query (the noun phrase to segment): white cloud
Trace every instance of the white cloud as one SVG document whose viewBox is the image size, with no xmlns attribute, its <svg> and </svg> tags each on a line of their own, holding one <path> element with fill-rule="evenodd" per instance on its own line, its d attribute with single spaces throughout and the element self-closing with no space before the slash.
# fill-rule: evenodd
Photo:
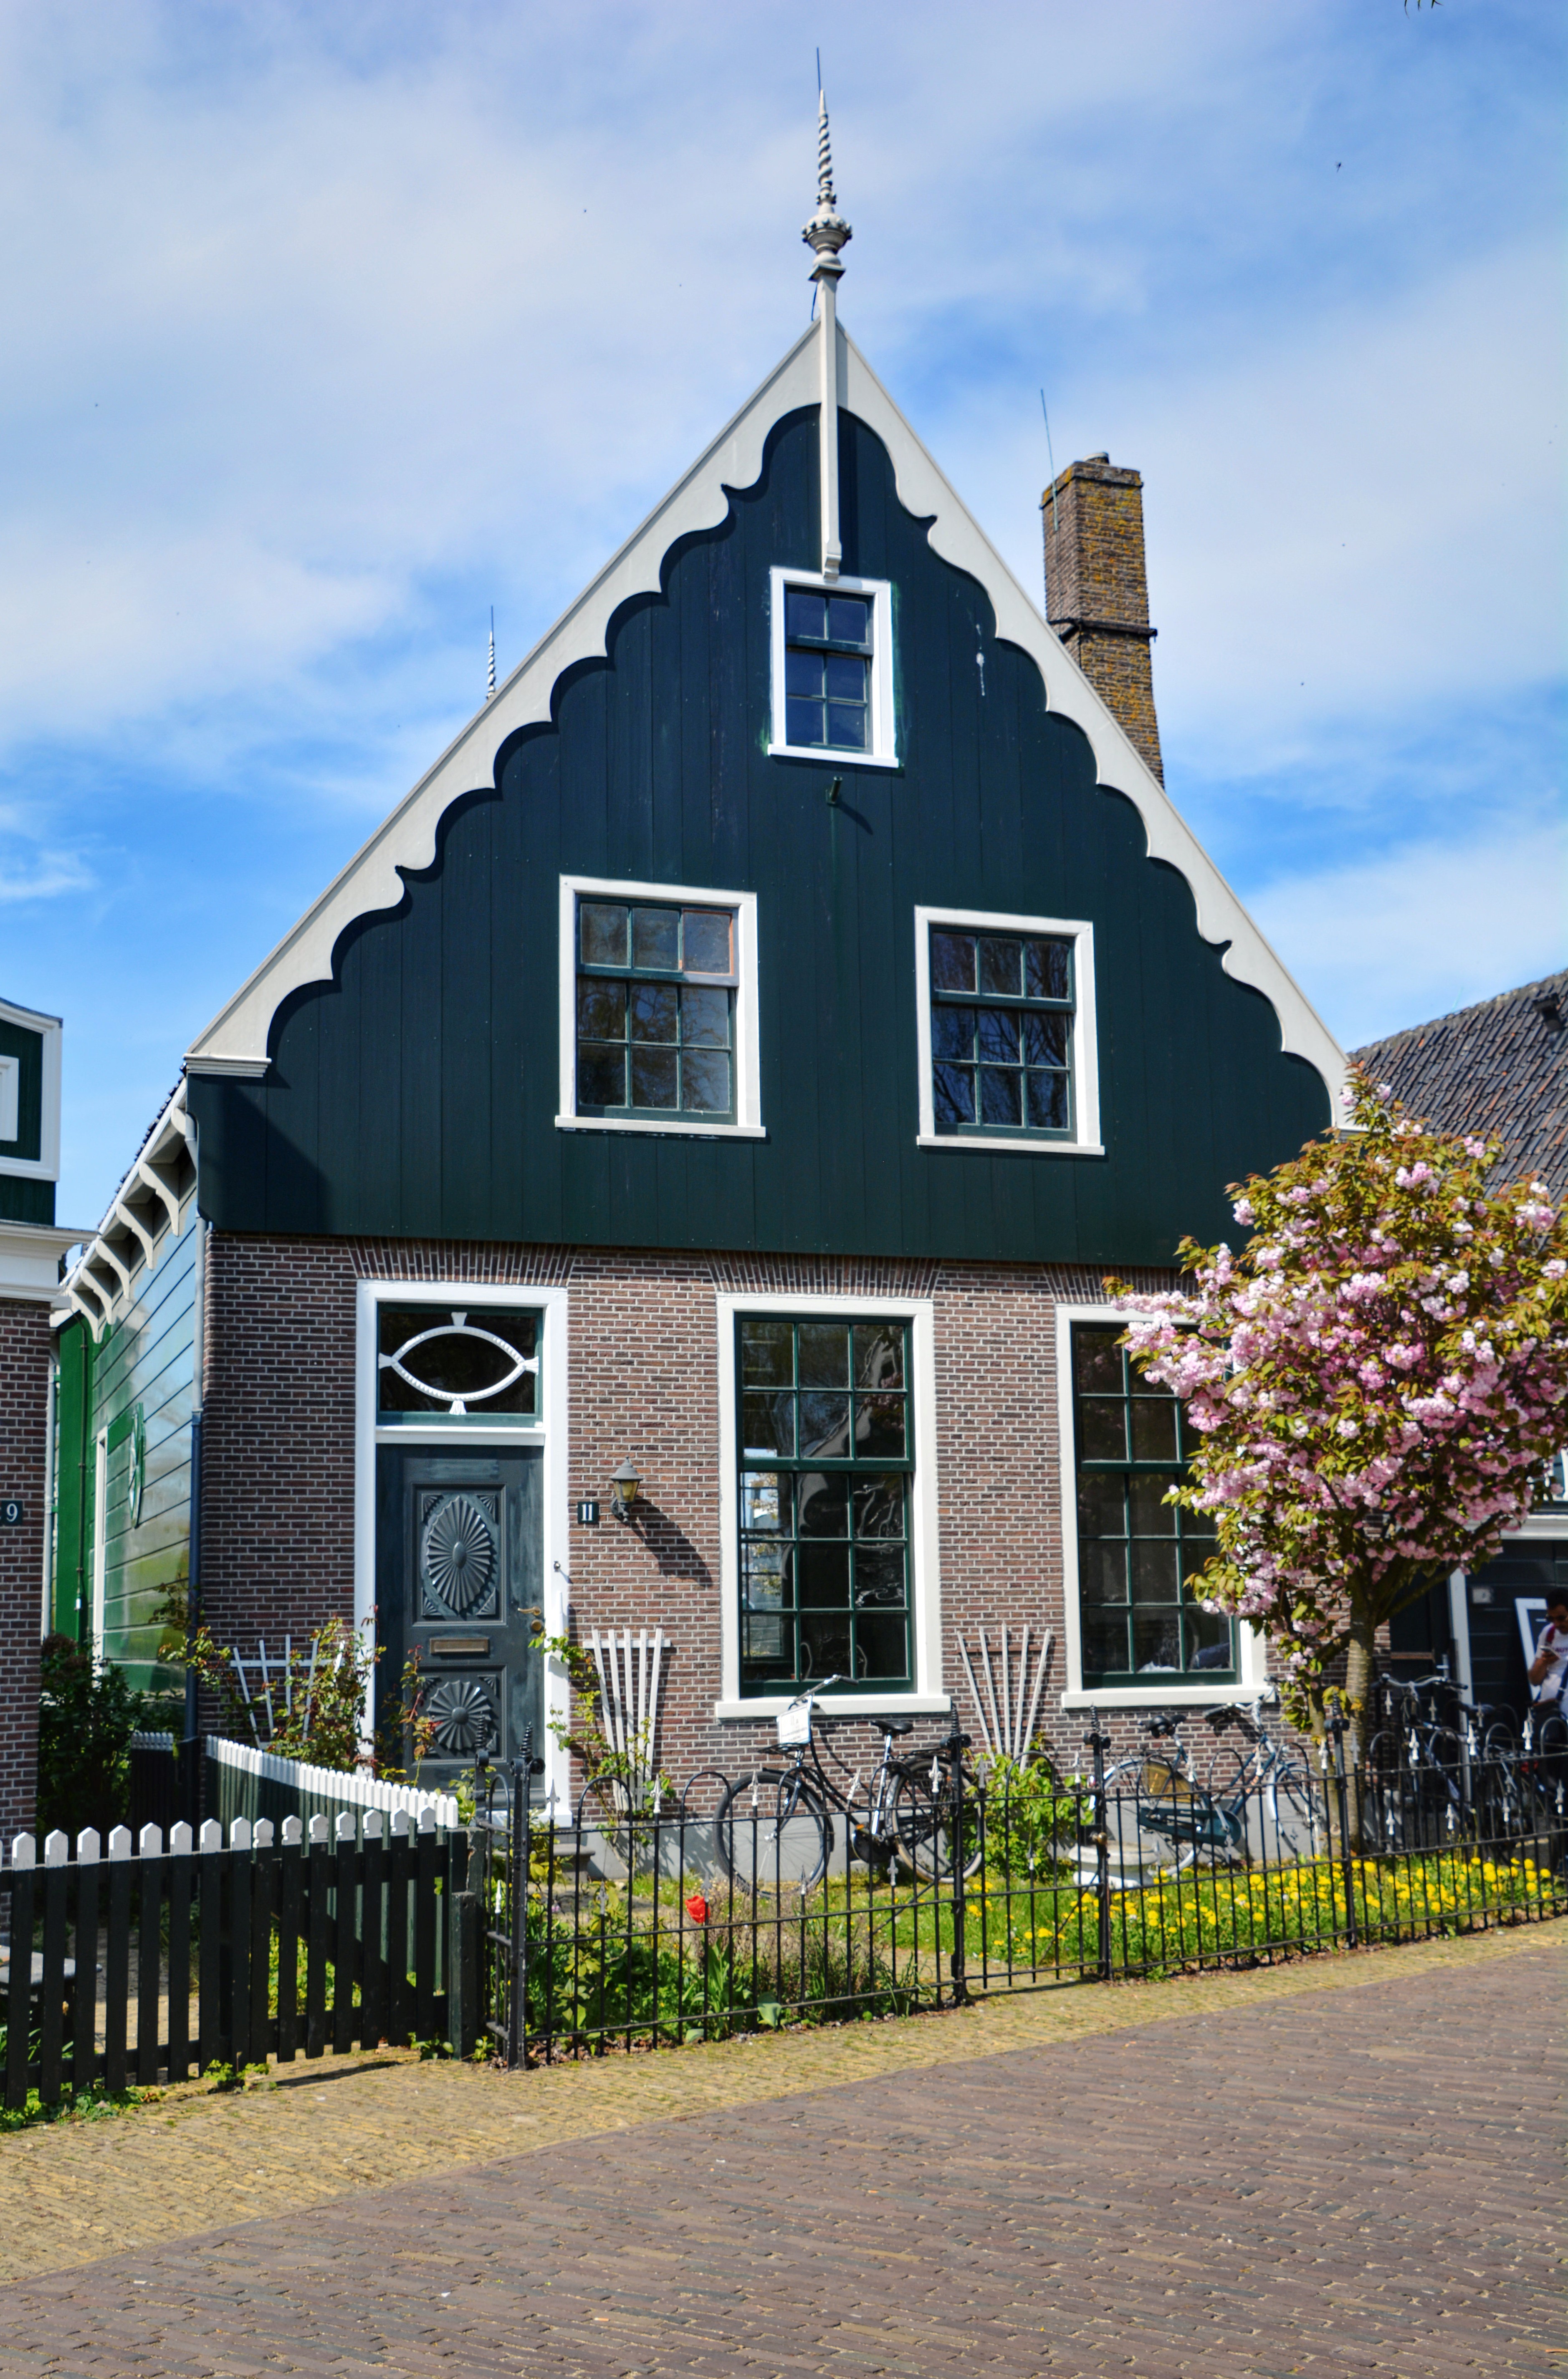
<svg viewBox="0 0 1568 2379">
<path fill-rule="evenodd" d="M 50 900 L 91 889 L 95 880 L 91 870 L 78 853 L 44 849 L 24 857 L 0 849 L 0 903 Z"/>
<path fill-rule="evenodd" d="M 1281 877 L 1252 894 L 1248 906 L 1346 1049 L 1550 973 L 1563 963 L 1568 887 L 1561 827 L 1527 817 L 1514 817 L 1467 842 L 1412 842 L 1369 863 L 1352 863 Z"/>
<path fill-rule="evenodd" d="M 488 604 L 506 667 L 570 599 L 803 326 L 813 161 L 811 31 L 786 0 L 580 0 L 570 11 L 411 0 L 79 0 L 0 12 L 0 233 L 7 265 L 0 405 L 0 734 L 27 808 L 0 843 L 6 971 L 16 993 L 73 1018 L 72 1098 L 100 1141 L 130 1140 L 183 1044 L 479 699 Z M 1144 468 L 1167 770 L 1235 876 L 1268 880 L 1259 902 L 1342 1033 L 1364 1035 L 1518 974 L 1508 922 L 1540 896 L 1523 828 L 1445 868 L 1436 816 L 1469 819 L 1464 787 L 1540 782 L 1548 745 L 1536 679 L 1554 667 L 1557 368 L 1550 337 L 1562 26 L 1535 0 L 1417 11 L 1342 0 L 1288 13 L 1244 0 L 1005 0 L 959 20 L 936 0 L 863 0 L 826 28 L 841 199 L 854 226 L 844 314 L 875 366 L 1028 584 L 1038 586 L 1044 380 L 1061 462 L 1104 445 Z M 1450 925 L 1429 936 L 1417 912 L 1429 894 Z"/>
<path fill-rule="evenodd" d="M 567 21 L 487 10 L 211 10 L 194 37 L 188 11 L 128 4 L 0 25 L 12 96 L 0 163 L 9 278 L 0 435 L 24 464 L 0 497 L 10 593 L 0 590 L 0 688 L 9 736 L 87 732 L 267 687 L 297 700 L 300 674 L 347 645 L 407 631 L 433 574 L 500 600 L 513 657 L 669 481 L 803 321 L 811 139 L 798 23 L 788 9 L 580 7 Z M 1180 15 L 1140 0 L 996 9 L 957 40 L 944 10 L 867 10 L 835 30 L 841 194 L 856 225 L 846 314 L 1030 583 L 1037 583 L 1038 376 L 1062 393 L 1064 440 L 1127 453 L 1147 471 L 1163 700 L 1180 732 L 1311 733 L 1315 688 L 1356 703 L 1445 682 L 1470 626 L 1469 668 L 1526 666 L 1549 633 L 1542 569 L 1551 525 L 1521 477 L 1538 465 L 1546 361 L 1539 257 L 1488 207 L 1433 206 L 1428 238 L 1390 254 L 1406 179 L 1465 132 L 1450 88 L 1363 87 L 1367 42 L 1333 9 L 1323 26 L 1289 28 L 1235 0 Z M 1360 176 L 1325 235 L 1315 111 L 1329 115 Z M 1487 602 L 1453 601 L 1460 542 L 1486 560 Z M 1394 34 L 1388 53 L 1403 76 L 1430 75 L 1441 53 Z M 1511 428 L 1501 453 L 1490 433 L 1503 356 Z"/>
</svg>

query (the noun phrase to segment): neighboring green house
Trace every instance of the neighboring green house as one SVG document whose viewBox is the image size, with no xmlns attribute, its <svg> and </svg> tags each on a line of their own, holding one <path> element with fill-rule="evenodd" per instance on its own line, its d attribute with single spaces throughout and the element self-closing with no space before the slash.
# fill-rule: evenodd
<svg viewBox="0 0 1568 2379">
<path fill-rule="evenodd" d="M 85 1234 L 57 1227 L 54 1219 L 60 1142 L 62 1024 L 59 1018 L 0 998 L 0 1842 L 31 1824 L 34 1800 L 40 1637 L 46 1623 L 49 1572 L 48 1513 L 51 1491 L 51 1310 L 59 1298 L 62 1258 Z"/>
<path fill-rule="evenodd" d="M 126 1669 L 137 1687 L 178 1689 L 184 1677 L 156 1662 L 157 1645 L 170 1616 L 183 1619 L 189 1567 L 202 1232 L 194 1200 L 196 1175 L 186 1135 L 182 1094 L 176 1093 L 140 1150 L 84 1261 L 71 1275 L 71 1313 L 56 1333 L 56 1435 L 53 1624 Z"/>
</svg>

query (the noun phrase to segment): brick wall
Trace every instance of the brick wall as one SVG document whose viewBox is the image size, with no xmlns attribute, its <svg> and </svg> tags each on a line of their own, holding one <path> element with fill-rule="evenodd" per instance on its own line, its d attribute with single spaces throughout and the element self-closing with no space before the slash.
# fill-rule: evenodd
<svg viewBox="0 0 1568 2379">
<path fill-rule="evenodd" d="M 207 1272 L 203 1556 L 206 1610 L 219 1640 L 299 1637 L 353 1605 L 355 1310 L 357 1279 L 460 1280 L 517 1288 L 570 1285 L 571 1499 L 598 1496 L 605 1513 L 597 1528 L 572 1527 L 567 1562 L 575 1626 L 662 1625 L 672 1646 L 658 1746 L 667 1769 L 681 1778 L 706 1761 L 730 1769 L 772 1741 L 772 1722 L 716 1722 L 721 1648 L 717 1295 L 928 1297 L 934 1303 L 944 1686 L 971 1719 L 955 1636 L 1007 1624 L 1056 1631 L 1041 1728 L 1075 1766 L 1085 1722 L 1058 1709 L 1065 1650 L 1054 1309 L 1101 1298 L 1099 1274 L 1060 1267 L 993 1267 L 862 1260 L 760 1258 L 381 1241 L 267 1239 L 212 1234 Z M 633 1528 L 609 1518 L 608 1479 L 629 1454 L 645 1479 Z M 876 1739 L 862 1729 L 855 1757 Z"/>
<path fill-rule="evenodd" d="M 1152 691 L 1150 628 L 1140 474 L 1112 465 L 1103 453 L 1067 466 L 1042 499 L 1047 618 L 1157 778 L 1163 782 L 1163 765 Z"/>
<path fill-rule="evenodd" d="M 36 1788 L 37 1718 L 46 1497 L 46 1436 L 50 1334 L 49 1310 L 44 1302 L 0 1298 L 0 1496 L 20 1498 L 26 1510 L 23 1525 L 0 1527 L 0 1843 L 32 1825 Z"/>
</svg>

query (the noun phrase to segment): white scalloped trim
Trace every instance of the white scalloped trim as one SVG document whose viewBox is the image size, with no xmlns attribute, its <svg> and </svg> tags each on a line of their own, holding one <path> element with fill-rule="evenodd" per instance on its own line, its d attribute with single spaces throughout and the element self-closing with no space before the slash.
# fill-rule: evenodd
<svg viewBox="0 0 1568 2379">
<path fill-rule="evenodd" d="M 355 919 L 396 906 L 404 895 L 400 871 L 429 867 L 442 813 L 463 793 L 493 783 L 495 754 L 518 729 L 549 719 L 555 684 L 569 666 L 607 654 L 609 624 L 618 607 L 638 593 L 659 591 L 663 561 L 677 539 L 726 520 L 730 490 L 750 488 L 760 475 L 766 436 L 784 414 L 819 402 L 818 324 L 805 332 L 737 416 L 468 725 L 193 1045 L 186 1058 L 188 1071 L 258 1077 L 266 1072 L 271 1023 L 283 999 L 311 981 L 331 982 L 335 943 Z M 1224 969 L 1270 999 L 1279 1020 L 1283 1047 L 1316 1067 L 1333 1098 L 1345 1079 L 1345 1060 L 1334 1041 L 1109 711 L 1067 654 L 840 326 L 841 402 L 880 439 L 889 453 L 901 502 L 918 517 L 935 515 L 928 537 L 935 551 L 978 580 L 995 608 L 997 635 L 1031 655 L 1045 682 L 1047 704 L 1083 729 L 1094 755 L 1098 780 L 1130 798 L 1144 820 L 1150 855 L 1176 867 L 1193 890 L 1201 936 L 1224 948 Z"/>
</svg>

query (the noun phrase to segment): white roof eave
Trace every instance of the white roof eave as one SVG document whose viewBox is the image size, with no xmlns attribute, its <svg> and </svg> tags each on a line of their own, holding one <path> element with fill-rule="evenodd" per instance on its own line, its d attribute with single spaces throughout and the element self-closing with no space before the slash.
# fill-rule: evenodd
<svg viewBox="0 0 1568 2379">
<path fill-rule="evenodd" d="M 283 999 L 308 983 L 331 980 L 336 941 L 356 918 L 395 907 L 404 895 L 401 869 L 417 872 L 432 863 L 440 817 L 461 794 L 493 784 L 496 754 L 522 727 L 549 721 L 558 679 L 574 662 L 605 655 L 612 615 L 633 595 L 659 591 L 664 560 L 677 539 L 725 521 L 731 491 L 755 485 L 768 432 L 785 414 L 820 402 L 819 323 L 807 331 L 697 462 L 508 679 L 191 1046 L 187 1072 L 258 1078 L 268 1069 L 271 1023 Z M 842 404 L 879 438 L 891 458 L 900 501 L 912 514 L 929 520 L 932 549 L 978 580 L 995 609 L 997 636 L 1031 655 L 1043 678 L 1048 706 L 1081 727 L 1094 756 L 1098 781 L 1130 799 L 1143 818 L 1150 855 L 1175 867 L 1192 888 L 1200 935 L 1224 948 L 1224 971 L 1268 997 L 1279 1020 L 1283 1048 L 1315 1067 L 1333 1098 L 1346 1077 L 1345 1055 L 1128 737 L 962 502 L 865 360 L 839 328 Z"/>
</svg>

